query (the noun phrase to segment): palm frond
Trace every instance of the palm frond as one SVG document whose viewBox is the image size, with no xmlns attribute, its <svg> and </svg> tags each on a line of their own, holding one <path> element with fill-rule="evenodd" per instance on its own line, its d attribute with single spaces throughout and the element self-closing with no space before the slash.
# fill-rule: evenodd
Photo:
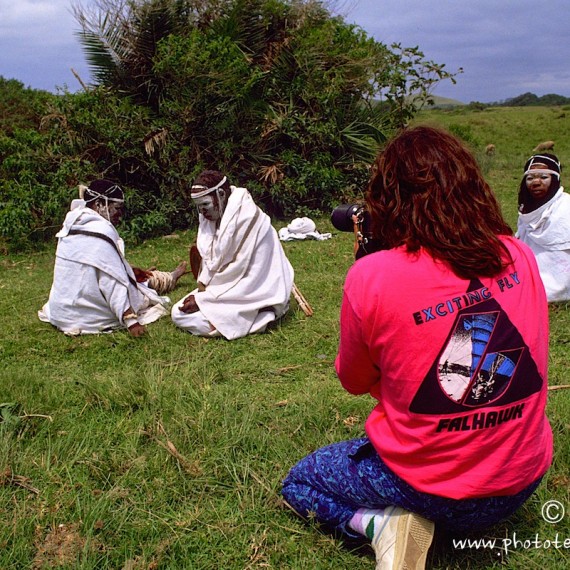
<svg viewBox="0 0 570 570">
<path fill-rule="evenodd" d="M 120 69 L 128 51 L 122 31 L 122 27 L 117 25 L 117 20 L 107 13 L 98 23 L 97 27 L 91 28 L 84 25 L 83 30 L 76 34 L 85 51 L 88 64 L 94 77 L 102 84 L 107 84 L 120 75 Z"/>
<path fill-rule="evenodd" d="M 364 162 L 369 163 L 373 162 L 378 153 L 382 144 L 387 138 L 386 133 L 376 126 L 369 123 L 355 121 L 346 126 L 340 133 L 343 145 L 348 153 Z"/>
</svg>

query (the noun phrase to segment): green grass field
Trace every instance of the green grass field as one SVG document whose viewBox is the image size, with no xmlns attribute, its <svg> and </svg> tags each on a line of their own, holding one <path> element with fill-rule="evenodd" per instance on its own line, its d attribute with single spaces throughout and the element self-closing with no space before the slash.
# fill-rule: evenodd
<svg viewBox="0 0 570 570">
<path fill-rule="evenodd" d="M 124 332 L 98 336 L 67 337 L 37 319 L 37 311 L 47 298 L 51 283 L 55 246 L 41 253 L 1 258 L 0 401 L 0 569 L 70 568 L 139 570 L 146 569 L 372 569 L 375 564 L 369 547 L 352 548 L 320 532 L 314 524 L 300 520 L 282 504 L 279 493 L 282 478 L 296 461 L 321 445 L 363 435 L 363 424 L 374 403 L 370 397 L 355 397 L 343 392 L 332 368 L 338 341 L 338 316 L 344 275 L 352 262 L 352 235 L 337 232 L 330 241 L 284 243 L 284 248 L 296 270 L 296 283 L 315 310 L 313 318 L 305 316 L 294 300 L 285 319 L 268 333 L 228 342 L 220 339 L 200 339 L 177 330 L 167 317 L 149 327 L 148 336 L 136 340 Z M 555 436 L 555 463 L 532 499 L 510 520 L 472 538 L 489 542 L 462 546 L 438 532 L 428 559 L 428 569 L 565 569 L 570 567 L 570 512 L 550 524 L 543 516 L 555 516 L 557 504 L 570 510 L 570 389 L 549 392 L 548 414 Z M 452 110 L 424 112 L 417 120 L 442 123 L 470 142 L 513 227 L 516 223 L 516 193 L 524 162 L 538 142 L 552 138 L 563 164 L 570 164 L 570 140 L 562 138 L 569 125 L 562 108 L 494 108 L 483 111 Z M 153 240 L 126 251 L 132 264 L 170 269 L 187 256 L 187 248 L 195 236 L 190 232 Z M 550 307 L 551 336 L 550 385 L 569 384 L 570 305 L 558 304 Z M 187 274 L 171 296 L 175 302 L 193 287 L 193 278 Z M 496 154 L 489 158 L 483 151 L 488 142 L 496 145 Z M 317 222 L 319 231 L 332 231 L 328 218 Z"/>
</svg>

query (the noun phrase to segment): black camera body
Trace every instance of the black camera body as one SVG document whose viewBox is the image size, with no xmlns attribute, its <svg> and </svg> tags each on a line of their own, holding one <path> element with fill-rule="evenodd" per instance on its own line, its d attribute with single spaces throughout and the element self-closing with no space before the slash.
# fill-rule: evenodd
<svg viewBox="0 0 570 570">
<path fill-rule="evenodd" d="M 365 204 L 342 204 L 333 209 L 331 216 L 331 221 L 334 227 L 339 231 L 354 232 L 356 241 L 355 246 L 355 258 L 358 259 L 365 255 L 382 249 L 379 241 L 373 237 L 371 230 L 371 223 L 370 214 Z"/>
</svg>

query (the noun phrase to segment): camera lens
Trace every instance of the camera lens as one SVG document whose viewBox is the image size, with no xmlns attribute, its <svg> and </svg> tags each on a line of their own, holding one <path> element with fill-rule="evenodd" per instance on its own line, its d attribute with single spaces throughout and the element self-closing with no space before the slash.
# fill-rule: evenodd
<svg viewBox="0 0 570 570">
<path fill-rule="evenodd" d="M 356 204 L 341 204 L 332 211 L 331 218 L 331 222 L 336 229 L 340 231 L 353 231 L 354 225 L 352 218 L 353 215 L 357 214 L 363 206 Z"/>
</svg>

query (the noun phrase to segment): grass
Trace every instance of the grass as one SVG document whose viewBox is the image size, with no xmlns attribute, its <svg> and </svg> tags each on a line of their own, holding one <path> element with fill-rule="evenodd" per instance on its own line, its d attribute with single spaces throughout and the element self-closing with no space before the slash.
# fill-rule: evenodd
<svg viewBox="0 0 570 570">
<path fill-rule="evenodd" d="M 516 196 L 526 160 L 533 154 L 533 150 L 539 142 L 551 140 L 555 142 L 554 152 L 561 161 L 563 167 L 570 164 L 570 139 L 568 135 L 568 123 L 570 115 L 570 106 L 562 107 L 490 107 L 480 111 L 471 110 L 466 107 L 459 107 L 446 111 L 442 110 L 426 111 L 418 115 L 414 122 L 433 123 L 446 127 L 466 141 L 477 156 L 491 186 L 498 196 L 502 204 L 504 213 L 511 225 L 516 228 L 517 210 Z M 488 144 L 494 144 L 496 148 L 494 155 L 486 156 L 485 149 Z"/>
<path fill-rule="evenodd" d="M 148 336 L 136 340 L 123 332 L 100 336 L 66 337 L 37 319 L 36 313 L 47 297 L 51 283 L 54 250 L 1 259 L 0 404 L 0 568 L 163 569 L 370 569 L 375 565 L 369 547 L 354 548 L 319 532 L 315 525 L 298 519 L 281 503 L 280 481 L 297 460 L 321 445 L 362 435 L 364 422 L 374 403 L 369 397 L 352 397 L 341 389 L 332 367 L 338 343 L 338 313 L 344 276 L 352 261 L 352 235 L 336 233 L 330 241 L 284 243 L 284 247 L 296 271 L 295 281 L 316 312 L 307 318 L 294 303 L 282 322 L 265 334 L 232 341 L 197 338 L 177 330 L 167 317 L 149 326 Z M 556 500 L 569 510 L 570 389 L 549 393 L 548 413 L 555 436 L 555 464 L 531 500 L 508 521 L 472 538 L 497 539 L 496 548 L 461 548 L 448 536 L 437 535 L 427 563 L 431 569 L 529 568 L 567 569 L 570 563 L 570 512 L 557 524 L 548 524 L 540 514 L 546 501 Z M 494 157 L 481 156 L 488 178 L 496 189 L 510 223 L 516 224 L 515 198 L 523 164 L 535 143 L 547 139 L 560 140 L 559 156 L 568 164 L 570 149 L 559 135 L 555 111 L 540 109 L 429 112 L 419 119 L 462 127 L 477 153 L 490 141 L 498 147 Z M 185 255 L 194 235 L 190 232 L 154 240 L 127 251 L 132 264 L 173 268 Z M 569 305 L 559 304 L 550 307 L 551 331 L 550 384 L 568 384 Z M 171 298 L 178 301 L 194 284 L 191 275 L 184 276 Z M 557 534 L 563 548 L 525 546 L 524 540 L 555 540 Z M 514 537 L 524 541 L 506 553 L 501 539 Z M 316 220 L 319 231 L 332 231 L 327 219 Z"/>
</svg>

